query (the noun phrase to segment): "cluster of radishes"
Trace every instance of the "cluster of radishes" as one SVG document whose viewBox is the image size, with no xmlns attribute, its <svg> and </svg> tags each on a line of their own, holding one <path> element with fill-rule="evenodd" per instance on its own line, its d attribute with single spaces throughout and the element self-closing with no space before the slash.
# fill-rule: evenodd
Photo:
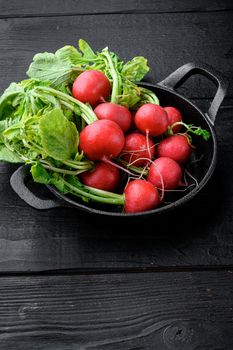
<svg viewBox="0 0 233 350">
<path fill-rule="evenodd" d="M 188 136 L 180 132 L 182 121 L 181 113 L 174 107 L 163 107 L 150 103 L 144 104 L 136 111 L 132 111 L 121 105 L 104 101 L 110 97 L 111 86 L 107 77 L 99 71 L 89 70 L 79 75 L 74 82 L 72 89 L 73 96 L 83 103 L 89 103 L 93 108 L 98 120 L 84 127 L 80 133 L 79 148 L 88 159 L 95 162 L 94 169 L 79 175 L 81 182 L 88 186 L 114 193 L 125 180 L 124 195 L 124 212 L 129 213 L 140 212 L 150 210 L 159 206 L 164 196 L 164 192 L 176 189 L 182 182 L 182 167 L 189 158 L 192 152 L 192 147 Z M 126 180 L 125 173 L 130 174 Z M 168 136 L 168 128 L 172 134 Z"/>
</svg>

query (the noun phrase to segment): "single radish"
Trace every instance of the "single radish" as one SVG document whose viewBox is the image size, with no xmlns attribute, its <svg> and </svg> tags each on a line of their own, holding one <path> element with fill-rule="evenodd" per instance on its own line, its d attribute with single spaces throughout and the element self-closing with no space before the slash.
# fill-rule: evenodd
<svg viewBox="0 0 233 350">
<path fill-rule="evenodd" d="M 166 157 L 160 157 L 153 161 L 153 162 L 150 167 L 148 174 L 147 180 L 150 182 L 159 189 L 170 190 L 176 189 L 181 182 L 182 174 L 182 172 L 181 168 L 177 162 L 170 158 Z"/>
<path fill-rule="evenodd" d="M 109 120 L 98 120 L 88 125 L 81 131 L 80 136 L 79 147 L 82 152 L 91 160 L 100 160 L 109 159 L 113 157 L 117 157 L 123 149 L 125 141 L 124 135 L 121 129 L 118 124 L 113 121 Z"/>
<path fill-rule="evenodd" d="M 137 179 L 139 180 L 134 180 L 128 183 L 124 191 L 125 202 L 124 209 L 126 213 L 134 213 L 141 212 L 157 208 L 160 202 L 159 194 L 157 189 L 149 182 L 145 180 Z"/>
<path fill-rule="evenodd" d="M 117 123 L 121 128 L 123 132 L 125 132 L 130 128 L 132 121 L 132 116 L 129 110 L 125 107 L 114 103 L 106 102 L 107 103 L 102 103 L 97 106 L 94 111 L 94 112 L 98 118 L 99 119 L 106 119 L 111 120 Z"/>
<path fill-rule="evenodd" d="M 102 100 L 108 98 L 110 94 L 111 88 L 110 82 L 106 76 L 102 72 L 94 70 L 87 70 L 80 74 L 75 80 L 72 87 L 72 93 L 74 97 L 84 103 L 90 103 L 93 108 Z"/>
<path fill-rule="evenodd" d="M 166 111 L 168 118 L 169 126 L 171 126 L 175 123 L 180 122 L 182 122 L 182 116 L 180 112 L 176 108 L 172 107 L 164 107 L 165 112 Z M 172 128 L 172 132 L 174 133 L 178 133 L 180 130 L 182 126 L 181 124 L 177 124 Z"/>
<path fill-rule="evenodd" d="M 155 149 L 153 141 L 142 134 L 134 132 L 128 134 L 125 139 L 125 144 L 124 148 L 122 152 L 122 157 L 120 157 L 128 163 L 133 163 L 133 165 L 138 166 L 142 166 L 147 164 L 149 160 L 153 158 L 155 154 Z"/>
<path fill-rule="evenodd" d="M 110 164 L 101 161 L 101 162 L 96 163 L 94 169 L 86 172 L 81 173 L 79 176 L 80 179 L 83 184 L 91 187 L 107 191 L 114 191 L 117 187 L 119 183 L 120 177 L 118 168 Z"/>
<path fill-rule="evenodd" d="M 150 103 L 141 106 L 136 113 L 135 118 L 135 123 L 137 128 L 141 131 L 145 133 L 149 133 L 150 136 L 159 136 L 163 134 L 167 129 L 169 124 L 167 114 L 161 106 Z"/>
<path fill-rule="evenodd" d="M 189 141 L 188 137 L 183 134 L 177 134 L 168 137 L 159 143 L 158 147 L 157 148 L 157 153 L 158 157 L 168 157 L 176 161 L 177 163 L 182 164 L 186 162 L 191 155 L 192 151 L 192 148 Z"/>
</svg>

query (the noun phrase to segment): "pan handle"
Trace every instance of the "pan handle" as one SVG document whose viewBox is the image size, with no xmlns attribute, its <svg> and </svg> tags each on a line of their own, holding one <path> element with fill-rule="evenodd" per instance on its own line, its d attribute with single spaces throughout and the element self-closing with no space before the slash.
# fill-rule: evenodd
<svg viewBox="0 0 233 350">
<path fill-rule="evenodd" d="M 227 79 L 219 72 L 212 67 L 204 63 L 198 62 L 191 62 L 182 66 L 172 73 L 166 78 L 157 85 L 168 87 L 167 88 L 174 90 L 180 86 L 191 76 L 197 74 L 203 75 L 213 82 L 217 87 L 217 91 L 215 95 L 207 113 L 206 114 L 212 124 L 214 124 L 217 113 L 222 102 L 225 96 L 227 91 L 228 83 Z"/>
<path fill-rule="evenodd" d="M 29 172 L 28 167 L 24 166 L 19 167 L 12 175 L 10 179 L 10 182 L 11 186 L 20 198 L 24 200 L 27 204 L 36 209 L 43 210 L 51 209 L 53 208 L 59 207 L 63 206 L 58 201 L 47 199 L 42 199 L 38 197 L 27 187 L 26 182 L 27 179 L 29 175 Z"/>
</svg>

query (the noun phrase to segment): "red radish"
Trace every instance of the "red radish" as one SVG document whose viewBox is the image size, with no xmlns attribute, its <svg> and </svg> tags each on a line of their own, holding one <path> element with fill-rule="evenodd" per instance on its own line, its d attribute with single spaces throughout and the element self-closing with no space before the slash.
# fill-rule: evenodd
<svg viewBox="0 0 233 350">
<path fill-rule="evenodd" d="M 125 201 L 124 209 L 126 213 L 132 213 L 141 212 L 149 210 L 154 209 L 159 206 L 160 200 L 158 191 L 149 181 L 139 179 L 129 182 L 124 191 Z"/>
<path fill-rule="evenodd" d="M 168 125 L 168 119 L 167 114 L 161 106 L 150 103 L 149 104 L 145 104 L 140 107 L 136 113 L 135 118 L 135 123 L 138 129 L 145 133 L 149 133 L 150 136 L 159 136 L 163 134 L 167 129 Z"/>
<path fill-rule="evenodd" d="M 182 116 L 180 112 L 176 108 L 172 107 L 164 107 L 165 112 L 166 111 L 168 118 L 169 126 L 173 125 L 174 123 L 181 122 L 182 120 Z M 183 125 L 180 124 L 173 126 L 172 130 L 174 133 L 178 133 Z"/>
<path fill-rule="evenodd" d="M 118 156 L 123 149 L 125 140 L 124 135 L 119 125 L 114 122 L 110 120 L 98 120 L 88 125 L 80 132 L 80 141 L 79 146 L 81 151 L 91 160 L 102 160 L 105 158 L 110 158 Z"/>
<path fill-rule="evenodd" d="M 87 185 L 88 186 L 107 191 L 114 191 L 117 187 L 118 186 L 120 177 L 118 168 L 117 168 L 110 164 L 104 162 L 100 162 L 95 164 L 95 168 L 94 169 L 80 174 L 79 177 L 83 184 Z"/>
<path fill-rule="evenodd" d="M 132 122 L 132 117 L 130 112 L 126 107 L 114 103 L 106 102 L 107 103 L 102 103 L 97 106 L 94 111 L 94 112 L 98 118 L 99 119 L 106 119 L 111 120 L 117 123 L 121 128 L 123 132 L 125 132 L 129 129 Z"/>
<path fill-rule="evenodd" d="M 124 148 L 122 152 L 122 156 L 121 158 L 129 163 L 133 163 L 133 165 L 138 166 L 142 166 L 147 164 L 148 163 L 148 159 L 152 159 L 154 157 L 155 153 L 155 149 L 154 144 L 152 140 L 148 138 L 148 143 L 146 136 L 139 133 L 134 132 L 129 134 L 128 134 L 125 139 L 125 144 Z M 140 159 L 140 158 L 144 158 L 145 159 Z"/>
<path fill-rule="evenodd" d="M 74 97 L 84 103 L 90 103 L 92 107 L 95 107 L 101 100 L 109 97 L 111 89 L 110 83 L 107 77 L 101 72 L 94 70 L 88 70 L 80 74 L 75 80 L 72 87 L 72 93 Z"/>
<path fill-rule="evenodd" d="M 147 179 L 150 182 L 155 186 L 160 189 L 171 190 L 177 188 L 181 181 L 182 173 L 181 167 L 173 159 L 166 157 L 161 157 L 154 160 L 154 161 L 151 165 L 149 171 Z"/>
<path fill-rule="evenodd" d="M 192 148 L 189 141 L 187 136 L 178 134 L 177 135 L 173 135 L 167 138 L 160 142 L 157 148 L 157 151 L 158 157 L 167 157 L 171 158 L 177 162 L 181 164 L 185 163 L 191 155 L 192 151 Z"/>
</svg>

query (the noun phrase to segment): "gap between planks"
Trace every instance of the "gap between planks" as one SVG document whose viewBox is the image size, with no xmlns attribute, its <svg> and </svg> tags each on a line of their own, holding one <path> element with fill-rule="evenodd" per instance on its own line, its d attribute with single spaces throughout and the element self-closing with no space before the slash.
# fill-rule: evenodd
<svg viewBox="0 0 233 350">
<path fill-rule="evenodd" d="M 195 272 L 214 272 L 223 271 L 228 272 L 233 274 L 233 265 L 224 265 L 220 266 L 216 265 L 210 266 L 200 266 L 196 266 L 176 267 L 169 267 L 133 268 L 117 269 L 119 268 L 109 270 L 107 269 L 74 269 L 63 269 L 40 271 L 0 271 L 0 278 L 23 276 L 41 276 L 74 275 L 101 275 L 128 274 L 137 274 L 144 273 L 142 274 L 149 273 L 147 274 L 154 273 L 162 273 L 173 272 L 177 273 L 190 272 L 190 273 Z"/>
<path fill-rule="evenodd" d="M 121 11 L 103 12 L 95 13 L 89 12 L 81 13 L 83 12 L 77 13 L 67 13 L 63 14 L 63 13 L 33 14 L 14 14 L 0 15 L 0 19 L 4 19 L 29 18 L 33 18 L 38 17 L 36 18 L 51 17 L 60 17 L 91 16 L 112 15 L 139 15 L 156 14 L 160 15 L 161 14 L 173 14 L 194 13 L 207 13 L 228 12 L 233 11 L 233 9 L 222 9 L 204 10 L 200 10 L 196 9 L 194 10 L 188 10 L 166 11 L 155 11 L 135 10 Z"/>
</svg>

